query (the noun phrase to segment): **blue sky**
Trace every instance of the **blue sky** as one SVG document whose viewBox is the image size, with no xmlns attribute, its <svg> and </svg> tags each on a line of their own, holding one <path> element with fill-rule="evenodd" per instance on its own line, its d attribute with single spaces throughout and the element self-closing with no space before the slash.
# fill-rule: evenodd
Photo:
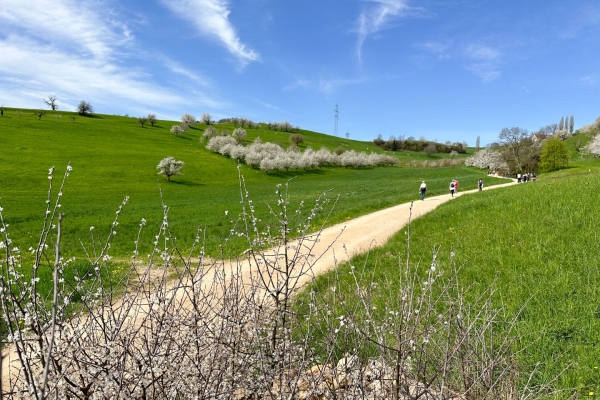
<svg viewBox="0 0 600 400">
<path fill-rule="evenodd" d="M 464 141 L 473 146 L 478 135 L 482 145 L 495 141 L 502 128 L 516 126 L 532 130 L 559 121 L 562 116 L 575 115 L 575 128 L 595 120 L 600 114 L 600 1 L 466 0 L 127 0 L 0 0 L 0 103 L 7 107 L 44 108 L 43 98 L 56 94 L 60 110 L 74 110 L 81 99 L 90 102 L 98 113 L 137 116 L 153 112 L 161 119 L 178 119 L 184 113 L 210 113 L 214 119 L 243 116 L 256 122 L 285 121 L 309 130 L 334 134 L 334 105 L 339 104 L 338 135 L 360 140 L 372 140 L 380 134 L 386 139 L 393 135 L 441 141 Z"/>
</svg>

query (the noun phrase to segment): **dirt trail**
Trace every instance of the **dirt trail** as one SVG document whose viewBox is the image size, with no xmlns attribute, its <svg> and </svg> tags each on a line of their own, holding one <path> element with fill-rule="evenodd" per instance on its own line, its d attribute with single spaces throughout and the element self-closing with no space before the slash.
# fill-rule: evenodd
<svg viewBox="0 0 600 400">
<path fill-rule="evenodd" d="M 328 271 L 338 263 L 348 261 L 350 257 L 363 253 L 372 248 L 381 246 L 387 242 L 390 237 L 402 229 L 409 222 L 411 203 L 405 203 L 385 209 L 324 229 L 321 235 L 320 240 L 314 250 L 315 254 L 325 253 L 313 266 L 312 271 L 315 276 Z M 423 201 L 417 200 L 413 201 L 412 216 L 413 220 L 433 210 L 441 204 L 452 199 L 450 193 L 432 197 L 426 197 Z M 511 180 L 510 182 L 484 188 L 483 190 L 490 190 L 512 185 L 517 182 Z M 477 189 L 461 191 L 454 195 L 455 198 L 470 193 L 476 193 Z M 335 239 L 335 243 L 328 251 L 327 248 Z"/>
<path fill-rule="evenodd" d="M 302 285 L 310 281 L 314 277 L 330 270 L 340 263 L 349 260 L 352 256 L 363 253 L 375 247 L 381 246 L 387 242 L 389 238 L 403 228 L 408 222 L 410 217 L 415 219 L 433 210 L 441 204 L 452 199 L 450 194 L 427 197 L 423 200 L 414 200 L 412 208 L 412 217 L 410 211 L 411 203 L 401 204 L 366 215 L 326 228 L 320 233 L 318 241 L 312 249 L 312 253 L 320 257 L 311 265 L 311 270 L 304 274 L 298 284 Z M 13 348 L 9 346 L 2 351 L 2 389 L 5 390 L 11 368 L 15 368 L 18 364 L 17 356 Z M 242 265 L 244 279 L 248 279 L 255 267 L 246 261 Z M 515 181 L 484 188 L 484 191 L 514 185 Z M 460 192 L 454 195 L 455 198 L 478 190 L 474 189 Z M 170 293 L 178 299 L 184 295 L 179 290 Z M 235 269 L 235 265 L 239 265 L 237 261 L 224 262 Z M 206 281 L 210 281 L 210 275 L 206 276 Z M 147 308 L 147 304 L 139 306 Z"/>
</svg>

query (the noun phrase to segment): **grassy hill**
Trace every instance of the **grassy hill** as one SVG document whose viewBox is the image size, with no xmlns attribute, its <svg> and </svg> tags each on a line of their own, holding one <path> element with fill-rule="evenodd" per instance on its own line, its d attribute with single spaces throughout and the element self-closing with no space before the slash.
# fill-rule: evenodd
<svg viewBox="0 0 600 400">
<path fill-rule="evenodd" d="M 567 366 L 567 371 L 557 380 L 559 388 L 576 388 L 583 397 L 600 390 L 600 310 L 596 300 L 600 294 L 600 243 L 596 227 L 600 225 L 600 211 L 596 204 L 600 186 L 600 164 L 575 152 L 576 137 L 566 141 L 573 154 L 570 168 L 538 177 L 538 182 L 459 198 L 411 224 L 410 231 L 399 232 L 386 246 L 359 257 L 336 270 L 337 277 L 348 282 L 342 294 L 349 305 L 356 297 L 351 265 L 390 283 L 385 293 L 399 293 L 393 279 L 408 250 L 406 238 L 410 236 L 410 259 L 424 272 L 431 262 L 433 248 L 439 248 L 440 264 L 454 262 L 463 266 L 460 280 L 474 298 L 494 281 L 497 289 L 496 302 L 513 315 L 526 303 L 516 325 L 520 334 L 518 362 L 528 371 L 537 364 L 540 372 L 533 377 L 536 382 L 546 382 Z M 156 127 L 141 127 L 134 118 L 101 115 L 82 117 L 67 113 L 49 113 L 40 120 L 28 110 L 19 115 L 15 109 L 7 109 L 0 121 L 0 168 L 0 206 L 14 243 L 22 247 L 34 244 L 41 228 L 48 188 L 47 170 L 54 165 L 60 173 L 70 161 L 74 168 L 63 191 L 65 253 L 82 256 L 81 241 L 89 246 L 91 225 L 97 233 L 106 236 L 124 195 L 131 197 L 121 216 L 112 252 L 117 258 L 131 255 L 139 222 L 144 217 L 149 223 L 142 236 L 141 254 L 148 250 L 163 218 L 159 186 L 169 210 L 170 223 L 183 249 L 190 247 L 199 226 L 206 231 L 208 254 L 215 254 L 239 212 L 240 186 L 236 162 L 208 151 L 200 140 L 205 125 L 197 125 L 182 137 L 168 133 L 173 122 L 159 121 Z M 473 168 L 416 168 L 394 167 L 363 169 L 325 168 L 269 174 L 242 165 L 241 171 L 260 218 L 267 218 L 267 204 L 276 204 L 275 186 L 295 177 L 290 187 L 292 208 L 302 201 L 311 201 L 328 189 L 330 198 L 341 197 L 328 223 L 338 222 L 398 203 L 416 199 L 420 180 L 427 180 L 430 195 L 446 193 L 449 180 L 458 176 L 462 188 L 475 188 L 478 179 L 484 177 L 486 186 L 503 182 Z M 370 143 L 338 138 L 302 130 L 306 146 L 334 149 L 341 146 L 358 151 L 381 151 Z M 184 176 L 175 176 L 170 184 L 156 174 L 156 163 L 167 155 L 185 161 Z M 287 145 L 288 133 L 259 129 L 247 131 L 249 142 L 255 138 Z M 331 276 L 321 276 L 314 286 L 316 293 L 328 291 Z M 423 154 L 395 154 L 401 160 L 408 161 L 428 158 Z M 338 350 L 342 353 L 353 343 L 341 343 Z M 245 248 L 241 242 L 231 248 L 236 253 Z M 234 130 L 230 124 L 218 128 Z"/>
<path fill-rule="evenodd" d="M 62 208 L 66 215 L 64 222 L 64 250 L 80 256 L 83 254 L 79 240 L 89 243 L 91 225 L 103 238 L 108 232 L 117 208 L 125 196 L 129 196 L 129 201 L 120 217 L 120 224 L 112 251 L 115 256 L 124 256 L 131 253 L 139 221 L 144 217 L 149 223 L 141 239 L 143 253 L 148 249 L 162 221 L 161 189 L 165 204 L 170 207 L 170 222 L 183 249 L 188 248 L 194 240 L 198 226 L 206 230 L 208 254 L 216 254 L 220 242 L 229 232 L 232 217 L 238 215 L 240 190 L 236 161 L 206 150 L 200 138 L 206 126 L 201 124 L 195 125 L 185 135 L 175 136 L 168 131 L 175 122 L 160 121 L 152 128 L 148 123 L 143 129 L 135 118 L 103 115 L 85 117 L 63 112 L 49 112 L 39 120 L 31 111 L 25 110 L 20 114 L 15 109 L 5 109 L 4 117 L 0 119 L 0 132 L 3 150 L 0 154 L 0 203 L 15 243 L 32 243 L 39 233 L 48 189 L 47 170 L 54 165 L 60 175 L 70 161 L 73 168 L 65 186 Z M 275 186 L 295 177 L 290 193 L 293 205 L 313 198 L 331 188 L 331 197 L 342 196 L 329 223 L 334 223 L 395 204 L 416 199 L 420 180 L 427 180 L 431 195 L 446 193 L 449 180 L 457 176 L 464 187 L 475 188 L 478 178 L 485 177 L 487 186 L 502 181 L 484 176 L 483 172 L 463 167 L 433 169 L 392 167 L 365 169 L 323 168 L 269 174 L 243 165 L 241 171 L 260 216 L 267 216 L 266 202 L 276 202 L 274 194 Z M 344 149 L 369 152 L 382 150 L 372 144 L 301 130 L 305 140 L 301 147 Z M 169 184 L 157 173 L 156 164 L 167 155 L 186 162 L 182 176 L 175 176 Z M 288 145 L 289 133 L 270 131 L 264 128 L 248 130 L 248 142 L 260 136 L 262 140 Z M 402 160 L 425 160 L 426 154 L 409 152 L 395 155 Z M 232 124 L 219 124 L 216 128 L 234 131 Z"/>
<path fill-rule="evenodd" d="M 597 228 L 600 224 L 600 210 L 597 205 L 600 182 L 598 161 L 584 160 L 567 170 L 544 176 L 535 183 L 528 183 L 475 196 L 463 196 L 456 200 L 442 205 L 434 212 L 414 221 L 410 228 L 410 261 L 418 267 L 423 280 L 432 261 L 432 249 L 439 249 L 438 263 L 447 271 L 449 263 L 463 266 L 459 278 L 464 288 L 470 288 L 469 298 L 474 299 L 493 283 L 496 288 L 496 306 L 504 305 L 510 317 L 525 308 L 518 318 L 517 331 L 521 338 L 515 351 L 522 369 L 530 372 L 536 365 L 540 372 L 534 376 L 532 383 L 548 382 L 565 368 L 566 372 L 556 381 L 560 389 L 575 388 L 581 396 L 589 397 L 589 393 L 600 391 L 600 305 L 600 235 Z M 398 270 L 407 256 L 407 228 L 393 237 L 385 246 L 355 258 L 335 272 L 336 277 L 344 281 L 339 301 L 347 303 L 345 308 L 352 309 L 356 296 L 355 275 L 374 276 L 377 282 L 388 282 L 384 293 L 401 293 L 399 283 L 390 277 L 398 276 Z M 318 297 L 329 292 L 332 278 L 331 274 L 318 278 L 314 288 Z M 376 303 L 381 306 L 394 302 L 384 294 Z M 344 353 L 345 344 L 340 343 L 340 352 Z M 356 266 L 356 272 L 351 270 L 351 265 Z"/>
</svg>

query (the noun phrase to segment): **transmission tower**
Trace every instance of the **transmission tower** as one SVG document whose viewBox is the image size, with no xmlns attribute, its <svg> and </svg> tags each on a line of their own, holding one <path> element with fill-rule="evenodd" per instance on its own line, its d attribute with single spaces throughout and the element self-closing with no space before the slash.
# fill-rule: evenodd
<svg viewBox="0 0 600 400">
<path fill-rule="evenodd" d="M 335 114 L 334 134 L 334 136 L 338 137 L 338 125 L 339 111 L 338 104 L 336 103 L 334 112 Z"/>
</svg>

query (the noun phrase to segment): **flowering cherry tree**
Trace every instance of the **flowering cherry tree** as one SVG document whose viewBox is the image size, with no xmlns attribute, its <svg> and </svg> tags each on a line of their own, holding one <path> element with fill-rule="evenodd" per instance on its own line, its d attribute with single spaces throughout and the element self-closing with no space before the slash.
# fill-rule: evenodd
<svg viewBox="0 0 600 400">
<path fill-rule="evenodd" d="M 158 171 L 159 170 L 158 174 L 165 176 L 167 181 L 169 182 L 171 176 L 176 175 L 182 175 L 181 169 L 184 165 L 184 161 L 177 160 L 176 161 L 174 157 L 170 156 L 162 159 L 157 166 Z"/>
</svg>

